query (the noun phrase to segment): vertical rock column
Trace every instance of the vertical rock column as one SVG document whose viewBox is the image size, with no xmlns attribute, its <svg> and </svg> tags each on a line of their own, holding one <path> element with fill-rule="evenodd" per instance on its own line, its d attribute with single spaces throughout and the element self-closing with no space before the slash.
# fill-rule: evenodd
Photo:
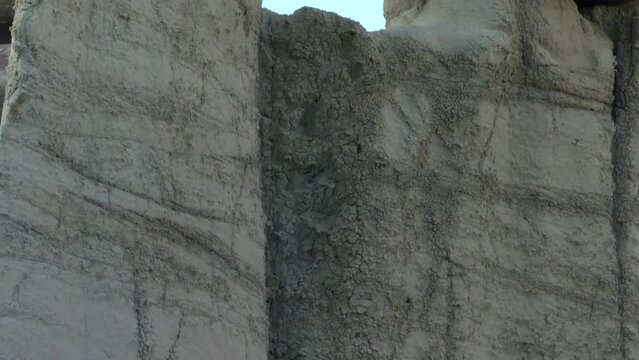
<svg viewBox="0 0 639 360">
<path fill-rule="evenodd" d="M 258 119 L 256 101 L 259 0 L 112 0 L 18 1 L 14 25 L 7 100 L 0 130 L 0 358 L 44 360 L 157 359 L 183 360 L 214 359 L 265 359 L 268 348 L 264 294 L 264 241 L 258 158 Z"/>
<path fill-rule="evenodd" d="M 406 318 L 405 299 L 387 298 L 388 293 L 400 289 L 379 278 L 388 267 L 388 259 L 394 251 L 393 242 L 387 241 L 388 219 L 384 212 L 396 210 L 393 203 L 387 210 L 377 198 L 378 187 L 386 186 L 387 172 L 377 173 L 379 148 L 375 139 L 379 124 L 378 119 L 386 79 L 382 73 L 374 42 L 358 24 L 334 15 L 305 8 L 291 18 L 266 13 L 264 23 L 261 66 L 263 97 L 262 151 L 265 210 L 269 219 L 267 227 L 270 300 L 271 340 L 271 359 L 375 359 L 394 350 L 389 345 L 397 340 L 398 324 L 393 320 Z"/>
<path fill-rule="evenodd" d="M 267 13 L 262 45 L 263 105 L 262 143 L 268 246 L 272 359 L 542 359 L 546 358 L 619 359 L 621 352 L 617 253 L 613 217 L 613 121 L 614 62 L 612 41 L 597 27 L 581 16 L 573 0 L 411 0 L 387 2 L 389 31 L 367 34 L 355 23 L 307 8 L 288 18 Z"/>
</svg>

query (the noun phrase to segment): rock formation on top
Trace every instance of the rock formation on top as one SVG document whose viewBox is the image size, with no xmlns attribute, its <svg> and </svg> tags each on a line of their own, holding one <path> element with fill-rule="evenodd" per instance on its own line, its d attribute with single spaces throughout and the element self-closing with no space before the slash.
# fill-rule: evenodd
<svg viewBox="0 0 639 360">
<path fill-rule="evenodd" d="M 637 1 L 511 0 L 385 0 L 386 31 L 368 33 L 356 22 L 307 7 L 288 17 L 260 10 L 260 0 L 85 0 L 17 1 L 6 98 L 0 129 L 0 359 L 278 360 L 371 359 L 607 359 L 639 359 L 639 128 L 639 59 L 635 51 L 639 30 Z"/>
</svg>

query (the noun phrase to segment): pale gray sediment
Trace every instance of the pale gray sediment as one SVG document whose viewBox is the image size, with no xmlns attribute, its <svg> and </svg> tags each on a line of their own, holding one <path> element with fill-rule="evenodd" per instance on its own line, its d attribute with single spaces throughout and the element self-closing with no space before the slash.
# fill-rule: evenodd
<svg viewBox="0 0 639 360">
<path fill-rule="evenodd" d="M 14 19 L 8 3 L 0 1 L 0 24 L 13 23 L 6 101 L 0 131 L 0 359 L 276 360 L 381 359 L 636 359 L 639 355 L 639 225 L 636 200 L 639 183 L 637 148 L 637 2 L 600 2 L 564 0 L 386 0 L 387 31 L 368 33 L 356 22 L 306 7 L 290 17 L 260 10 L 260 0 L 82 0 L 18 0 Z"/>
</svg>

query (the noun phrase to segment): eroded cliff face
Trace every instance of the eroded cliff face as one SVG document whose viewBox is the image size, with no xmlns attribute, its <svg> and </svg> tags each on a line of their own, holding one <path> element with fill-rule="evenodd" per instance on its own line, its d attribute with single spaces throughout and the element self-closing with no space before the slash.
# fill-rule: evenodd
<svg viewBox="0 0 639 360">
<path fill-rule="evenodd" d="M 631 200 L 636 196 L 633 161 L 635 124 L 633 109 L 619 104 L 635 102 L 630 40 L 637 30 L 628 26 L 613 26 L 625 40 L 610 36 L 596 23 L 583 17 L 573 0 L 506 1 L 387 1 L 388 32 L 366 33 L 356 23 L 306 8 L 287 18 L 268 13 L 264 15 L 261 61 L 263 110 L 262 141 L 264 200 L 267 223 L 272 359 L 506 359 L 523 358 L 636 359 L 636 253 Z M 615 80 L 615 54 L 622 67 Z M 621 19 L 611 14 L 608 20 L 615 25 Z"/>
<path fill-rule="evenodd" d="M 7 94 L 0 126 L 0 359 L 278 360 L 307 359 L 639 359 L 638 152 L 637 2 L 610 0 L 610 7 L 577 8 L 593 0 L 386 0 L 387 31 L 367 33 L 358 24 L 335 15 L 306 8 L 289 17 L 259 11 L 260 0 L 112 0 L 19 0 L 16 4 Z M 11 1 L 0 0 L 0 14 L 6 14 Z"/>
<path fill-rule="evenodd" d="M 639 358 L 639 244 L 637 218 L 637 195 L 639 187 L 639 130 L 638 126 L 639 112 L 639 55 L 636 50 L 639 37 L 639 19 L 637 15 L 638 6 L 630 4 L 625 6 L 613 8 L 597 8 L 588 10 L 585 15 L 602 27 L 614 42 L 617 61 L 615 95 L 612 114 L 616 127 L 615 137 L 612 150 L 613 156 L 615 186 L 613 212 L 613 229 L 615 233 L 619 272 L 619 313 L 621 318 L 620 333 L 622 340 L 622 354 L 624 359 Z"/>
<path fill-rule="evenodd" d="M 6 103 L 0 133 L 0 359 L 66 360 L 107 359 L 266 359 L 268 340 L 264 293 L 264 241 L 258 158 L 257 49 L 260 0 L 196 0 L 187 2 L 162 0 L 73 0 L 17 1 Z"/>
</svg>

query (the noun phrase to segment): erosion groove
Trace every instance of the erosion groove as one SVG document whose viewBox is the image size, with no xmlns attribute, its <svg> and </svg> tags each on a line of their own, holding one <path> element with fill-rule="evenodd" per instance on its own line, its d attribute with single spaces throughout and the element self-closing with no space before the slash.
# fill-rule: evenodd
<svg viewBox="0 0 639 360">
<path fill-rule="evenodd" d="M 612 114 L 616 129 L 612 147 L 615 185 L 613 201 L 613 228 L 616 240 L 616 247 L 618 266 L 618 305 L 620 321 L 620 338 L 622 359 L 632 359 L 639 356 L 638 337 L 637 330 L 638 320 L 635 315 L 638 307 L 635 299 L 637 279 L 637 259 L 635 253 L 637 247 L 636 222 L 633 209 L 636 205 L 637 187 L 639 173 L 636 144 L 638 125 L 639 107 L 636 100 L 639 93 L 639 55 L 636 51 L 636 42 L 639 37 L 639 22 L 632 9 L 601 8 L 589 12 L 585 14 L 601 25 L 614 42 L 617 63 L 615 87 L 615 99 L 612 110 Z"/>
</svg>

